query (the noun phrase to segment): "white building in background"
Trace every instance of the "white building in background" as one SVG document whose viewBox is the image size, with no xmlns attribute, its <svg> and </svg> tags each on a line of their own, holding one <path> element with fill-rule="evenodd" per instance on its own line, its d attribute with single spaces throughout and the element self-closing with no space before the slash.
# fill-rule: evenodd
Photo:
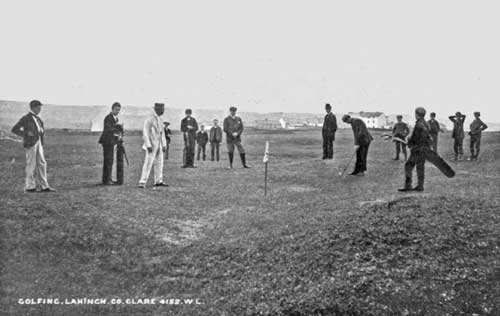
<svg viewBox="0 0 500 316">
<path fill-rule="evenodd" d="M 351 117 L 358 118 L 362 119 L 365 123 L 368 128 L 385 128 L 389 125 L 388 122 L 388 116 L 387 116 L 382 112 L 366 112 L 362 111 L 360 112 L 350 112 L 348 113 Z"/>
</svg>

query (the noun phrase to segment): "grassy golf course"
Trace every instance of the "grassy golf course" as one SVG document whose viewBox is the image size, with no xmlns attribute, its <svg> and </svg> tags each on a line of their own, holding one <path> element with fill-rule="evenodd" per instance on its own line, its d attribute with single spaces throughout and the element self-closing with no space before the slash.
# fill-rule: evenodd
<svg viewBox="0 0 500 316">
<path fill-rule="evenodd" d="M 426 164 L 426 184 L 424 193 L 398 193 L 404 182 L 403 161 L 393 161 L 394 143 L 381 140 L 381 132 L 375 132 L 368 159 L 368 175 L 364 177 L 338 176 L 353 151 L 352 130 L 338 132 L 333 161 L 321 161 L 321 134 L 320 130 L 292 131 L 247 131 L 242 135 L 251 169 L 242 169 L 239 157 L 235 157 L 235 168 L 229 171 L 225 146 L 221 146 L 222 162 L 200 161 L 195 169 L 182 169 L 182 136 L 174 133 L 172 148 L 164 169 L 164 178 L 169 188 L 136 188 L 144 157 L 140 134 L 126 135 L 125 144 L 130 164 L 126 171 L 126 184 L 122 186 L 99 186 L 102 164 L 102 151 L 96 134 L 48 130 L 45 148 L 50 184 L 59 191 L 52 193 L 24 193 L 24 151 L 20 143 L 0 141 L 0 310 L 9 315 L 500 315 L 500 133 L 484 133 L 480 161 L 451 163 L 457 174 L 452 180 L 445 177 L 433 166 Z M 127 304 L 75 305 L 19 304 L 19 299 L 59 298 L 152 299 L 199 299 L 198 304 Z M 268 196 L 264 197 L 264 168 L 262 160 L 266 140 L 270 143 Z M 440 153 L 448 162 L 452 156 L 450 132 L 440 138 Z M 468 137 L 464 147 L 468 153 Z"/>
</svg>

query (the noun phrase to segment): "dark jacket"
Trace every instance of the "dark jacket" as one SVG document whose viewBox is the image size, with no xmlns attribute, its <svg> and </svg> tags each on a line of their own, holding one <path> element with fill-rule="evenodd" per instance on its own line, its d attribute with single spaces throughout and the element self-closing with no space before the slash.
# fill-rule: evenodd
<svg viewBox="0 0 500 316">
<path fill-rule="evenodd" d="M 373 138 L 369 132 L 363 120 L 356 118 L 352 118 L 351 126 L 354 134 L 354 141 L 355 145 L 369 145 Z"/>
<path fill-rule="evenodd" d="M 469 134 L 472 135 L 481 135 L 482 131 L 488 128 L 488 126 L 479 119 L 475 119 L 470 125 L 470 130 Z"/>
<path fill-rule="evenodd" d="M 23 146 L 26 148 L 32 147 L 34 145 L 40 140 L 43 145 L 44 128 L 43 121 L 37 116 L 31 112 L 21 118 L 14 126 L 11 131 L 15 134 L 19 136 L 23 137 Z M 35 121 L 36 119 L 41 128 L 41 131 L 39 131 Z"/>
<path fill-rule="evenodd" d="M 401 122 L 397 122 L 394 126 L 392 132 L 396 138 L 397 137 L 404 139 L 409 135 L 410 131 L 407 123 Z"/>
<path fill-rule="evenodd" d="M 430 128 L 427 122 L 422 117 L 416 121 L 413 132 L 408 141 L 409 148 L 413 151 L 418 151 L 424 149 L 429 149 L 432 143 L 432 139 L 430 135 Z"/>
<path fill-rule="evenodd" d="M 337 121 L 335 115 L 331 112 L 325 115 L 323 126 L 322 129 L 323 134 L 330 137 L 334 140 L 335 138 L 335 133 L 337 129 Z"/>
<path fill-rule="evenodd" d="M 466 116 L 464 115 L 460 116 L 462 117 L 450 116 L 449 118 L 454 124 L 452 135 L 452 138 L 461 138 L 463 139 L 465 137 L 464 132 L 464 127 L 463 127 Z"/>
<path fill-rule="evenodd" d="M 206 145 L 208 141 L 208 135 L 206 131 L 199 131 L 197 134 L 197 143 L 200 145 Z"/>
<path fill-rule="evenodd" d="M 215 127 L 212 127 L 210 130 L 210 142 L 213 143 L 220 143 L 222 140 L 222 128 L 219 126 Z"/>
<path fill-rule="evenodd" d="M 234 118 L 230 115 L 224 119 L 223 126 L 223 130 L 226 134 L 226 139 L 227 141 L 231 141 L 235 140 L 237 141 L 241 141 L 241 137 L 240 137 L 243 131 L 243 123 L 240 117 L 236 116 Z M 232 134 L 237 132 L 237 136 L 235 138 Z"/>
<path fill-rule="evenodd" d="M 116 144 L 117 140 L 116 134 L 120 132 L 118 128 L 117 129 L 118 117 L 116 121 L 112 113 L 110 113 L 105 117 L 104 122 L 104 126 L 103 131 L 100 137 L 98 142 L 101 144 L 106 145 L 112 145 Z"/>
<path fill-rule="evenodd" d="M 167 144 L 170 144 L 171 140 L 170 135 L 172 135 L 172 133 L 170 129 L 165 127 L 164 128 L 164 133 Z"/>
<path fill-rule="evenodd" d="M 430 133 L 432 135 L 438 135 L 438 134 L 441 130 L 441 128 L 439 122 L 435 120 L 431 119 L 427 122 L 430 128 L 429 134 Z"/>
<path fill-rule="evenodd" d="M 185 133 L 189 134 L 189 136 L 195 136 L 196 138 L 196 133 L 198 129 L 198 125 L 196 119 L 193 117 L 186 117 L 181 120 L 181 130 L 184 134 Z M 186 126 L 190 125 L 194 128 L 190 130 Z"/>
</svg>

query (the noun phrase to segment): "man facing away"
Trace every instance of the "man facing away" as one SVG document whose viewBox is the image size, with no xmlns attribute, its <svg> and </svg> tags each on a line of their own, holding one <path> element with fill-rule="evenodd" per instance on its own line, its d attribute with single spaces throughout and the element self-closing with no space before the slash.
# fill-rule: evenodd
<svg viewBox="0 0 500 316">
<path fill-rule="evenodd" d="M 244 168 L 250 168 L 246 163 L 245 151 L 241 143 L 241 135 L 243 131 L 243 123 L 240 117 L 236 116 L 237 108 L 233 106 L 229 108 L 230 115 L 225 118 L 223 124 L 223 130 L 226 134 L 226 138 L 229 160 L 230 165 L 229 168 L 232 168 L 233 164 L 234 152 L 235 147 L 237 148 Z"/>
<path fill-rule="evenodd" d="M 361 119 L 357 118 L 353 118 L 347 114 L 342 117 L 342 121 L 351 125 L 354 135 L 354 148 L 356 152 L 356 161 L 354 171 L 349 175 L 358 175 L 363 176 L 367 168 L 367 158 L 369 146 L 373 138 L 369 132 L 365 124 Z"/>
<path fill-rule="evenodd" d="M 406 123 L 402 121 L 403 117 L 402 115 L 397 115 L 397 122 L 394 126 L 392 131 L 393 135 L 393 139 L 395 143 L 396 149 L 396 157 L 392 160 L 399 160 L 399 156 L 402 149 L 405 158 L 405 162 L 407 160 L 406 137 L 409 135 L 410 131 L 407 123 Z M 398 141 L 401 140 L 403 141 Z"/>
<path fill-rule="evenodd" d="M 169 128 L 170 123 L 168 122 L 164 122 L 164 132 L 166 143 L 165 157 L 163 158 L 168 159 L 169 157 L 169 149 L 171 141 L 171 137 L 172 133 L 170 129 Z"/>
<path fill-rule="evenodd" d="M 416 122 L 412 134 L 409 139 L 408 144 L 410 148 L 410 157 L 405 165 L 405 184 L 404 188 L 398 190 L 402 192 L 409 191 L 418 191 L 420 192 L 424 190 L 425 166 L 425 162 L 428 155 L 432 154 L 431 147 L 432 139 L 430 133 L 430 128 L 425 119 L 426 109 L 419 107 L 415 109 Z M 418 184 L 415 188 L 412 188 L 412 172 L 416 165 Z"/>
<path fill-rule="evenodd" d="M 454 140 L 454 145 L 455 161 L 462 160 L 463 160 L 463 140 L 465 136 L 464 133 L 464 127 L 463 127 L 466 116 L 467 115 L 463 115 L 459 112 L 456 112 L 455 116 L 449 116 L 450 121 L 452 121 L 454 126 L 453 127 L 452 137 Z"/>
<path fill-rule="evenodd" d="M 112 171 L 114 156 L 114 148 L 118 140 L 116 136 L 119 132 L 118 128 L 119 122 L 118 115 L 121 109 L 121 104 L 117 102 L 112 104 L 111 112 L 104 119 L 103 131 L 100 137 L 98 142 L 102 145 L 103 149 L 103 160 L 102 183 L 104 185 L 112 185 Z"/>
<path fill-rule="evenodd" d="M 432 112 L 431 114 L 430 112 L 430 120 L 427 122 L 429 126 L 430 130 L 429 132 L 432 139 L 431 149 L 435 152 L 437 153 L 438 151 L 438 133 L 442 131 L 439 122 L 435 119 L 436 117 L 436 113 Z"/>
<path fill-rule="evenodd" d="M 195 118 L 191 116 L 193 111 L 190 109 L 185 109 L 185 117 L 181 121 L 181 131 L 183 134 L 184 142 L 185 146 L 184 151 L 184 159 L 182 168 L 195 168 L 194 163 L 195 150 L 196 140 L 198 125 Z"/>
<path fill-rule="evenodd" d="M 332 108 L 330 104 L 327 103 L 325 106 L 326 113 L 322 129 L 323 147 L 323 159 L 333 159 L 333 143 L 335 139 L 335 135 L 337 128 L 337 123 L 335 115 L 331 111 Z"/>
<path fill-rule="evenodd" d="M 155 103 L 154 108 L 154 113 L 152 116 L 145 120 L 143 130 L 143 148 L 145 151 L 145 159 L 139 184 L 139 187 L 145 188 L 150 174 L 151 169 L 154 165 L 154 186 L 169 186 L 163 182 L 163 154 L 166 150 L 166 140 L 164 136 L 164 129 L 161 117 L 164 112 L 164 103 Z"/>
<path fill-rule="evenodd" d="M 216 154 L 216 160 L 219 161 L 220 159 L 219 150 L 220 144 L 222 140 L 222 130 L 220 126 L 218 124 L 218 120 L 214 118 L 213 122 L 213 126 L 210 130 L 210 139 L 209 137 L 211 148 L 211 161 L 214 161 L 214 154 Z"/>
<path fill-rule="evenodd" d="M 41 111 L 42 107 L 42 103 L 37 100 L 30 101 L 30 112 L 20 119 L 11 130 L 16 135 L 23 137 L 23 145 L 25 149 L 26 161 L 26 166 L 25 170 L 26 174 L 25 183 L 25 191 L 30 193 L 35 192 L 39 189 L 43 192 L 52 192 L 56 190 L 51 188 L 47 181 L 47 168 L 43 148 L 44 126 L 43 122 L 38 115 Z"/>
<path fill-rule="evenodd" d="M 200 126 L 200 130 L 197 134 L 197 139 L 196 139 L 198 147 L 197 155 L 197 159 L 199 162 L 200 158 L 200 153 L 202 153 L 202 158 L 204 162 L 206 159 L 206 145 L 208 142 L 208 138 L 209 140 L 208 133 L 204 130 L 204 126 L 202 123 Z"/>
<path fill-rule="evenodd" d="M 469 131 L 470 139 L 470 147 L 471 155 L 470 160 L 477 160 L 479 154 L 480 148 L 481 139 L 482 131 L 483 131 L 489 127 L 485 124 L 485 122 L 484 124 L 480 118 L 480 112 L 474 112 L 474 116 L 475 118 L 471 124 L 470 125 L 470 133 Z"/>
</svg>

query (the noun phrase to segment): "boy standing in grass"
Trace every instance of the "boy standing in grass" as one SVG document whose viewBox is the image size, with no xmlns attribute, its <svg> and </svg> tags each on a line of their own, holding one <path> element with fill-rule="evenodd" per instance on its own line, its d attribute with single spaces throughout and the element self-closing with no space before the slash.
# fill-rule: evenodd
<svg viewBox="0 0 500 316">
<path fill-rule="evenodd" d="M 220 159 L 219 150 L 220 144 L 222 140 L 222 130 L 220 126 L 218 124 L 218 120 L 214 118 L 213 122 L 213 126 L 210 130 L 210 139 L 209 137 L 211 148 L 211 161 L 214 161 L 214 152 L 216 155 L 216 160 L 219 161 Z"/>
<path fill-rule="evenodd" d="M 199 162 L 200 158 L 200 153 L 202 153 L 202 158 L 204 162 L 206 159 L 206 145 L 208 142 L 209 137 L 207 133 L 204 129 L 204 125 L 202 123 L 200 126 L 200 130 L 197 134 L 197 143 L 198 147 L 197 154 L 197 159 Z"/>
</svg>

